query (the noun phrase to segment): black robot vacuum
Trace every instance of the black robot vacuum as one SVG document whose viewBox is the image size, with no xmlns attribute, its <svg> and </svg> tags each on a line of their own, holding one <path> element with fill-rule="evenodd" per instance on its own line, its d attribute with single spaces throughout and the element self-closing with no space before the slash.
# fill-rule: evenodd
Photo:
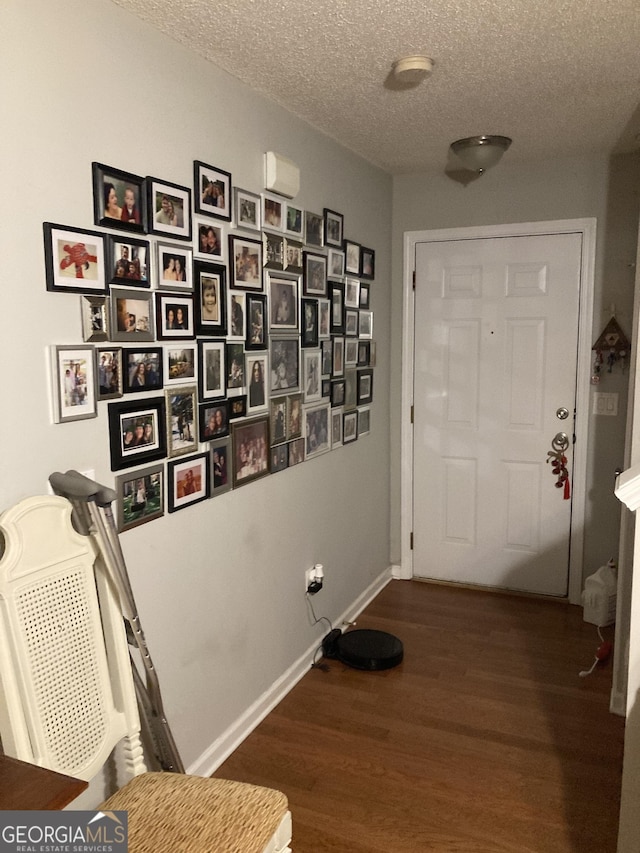
<svg viewBox="0 0 640 853">
<path fill-rule="evenodd" d="M 367 671 L 378 671 L 393 668 L 403 661 L 403 644 L 398 638 L 391 634 L 382 631 L 366 629 L 358 629 L 343 633 L 338 629 L 333 629 L 325 638 L 322 645 L 324 657 L 336 659 L 354 668 Z"/>
</svg>

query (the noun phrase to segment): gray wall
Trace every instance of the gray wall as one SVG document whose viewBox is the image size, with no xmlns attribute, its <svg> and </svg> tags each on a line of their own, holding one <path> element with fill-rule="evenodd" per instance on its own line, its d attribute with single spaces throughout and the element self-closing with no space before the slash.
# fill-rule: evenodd
<svg viewBox="0 0 640 853">
<path fill-rule="evenodd" d="M 393 279 L 391 317 L 392 334 L 391 429 L 392 466 L 391 487 L 391 555 L 393 563 L 400 560 L 400 371 L 402 331 L 403 235 L 406 231 L 589 217 L 597 218 L 597 239 L 593 328 L 593 343 L 611 317 L 610 306 L 615 303 L 616 316 L 624 331 L 631 336 L 633 301 L 635 248 L 637 235 L 640 158 L 636 155 L 622 155 L 610 160 L 603 156 L 518 166 L 509 165 L 508 152 L 500 165 L 466 186 L 439 172 L 395 176 L 393 192 Z M 618 552 L 620 506 L 612 491 L 614 469 L 623 463 L 628 374 L 618 367 L 613 374 L 604 374 L 597 390 L 620 393 L 620 405 L 618 417 L 590 416 L 584 574 L 585 578 Z"/>
<path fill-rule="evenodd" d="M 326 632 L 324 624 L 311 627 L 304 596 L 304 570 L 319 561 L 325 565 L 326 587 L 314 600 L 317 613 L 335 620 L 387 569 L 389 554 L 389 347 L 391 178 L 106 0 L 4 0 L 0 10 L 3 138 L 0 314 L 3 318 L 0 357 L 4 370 L 0 447 L 0 510 L 25 497 L 45 492 L 48 475 L 55 470 L 94 469 L 98 480 L 112 485 L 106 403 L 99 403 L 99 417 L 88 421 L 53 425 L 50 416 L 50 385 L 45 354 L 49 345 L 81 343 L 80 296 L 45 291 L 42 221 L 93 228 L 91 164 L 94 160 L 120 169 L 191 186 L 194 158 L 231 171 L 234 184 L 255 192 L 262 191 L 263 153 L 272 149 L 296 161 L 301 170 L 300 206 L 321 213 L 325 205 L 344 214 L 345 236 L 375 249 L 378 277 L 371 290 L 378 350 L 371 434 L 353 444 L 122 534 L 121 538 L 146 634 L 161 678 L 166 709 L 186 765 L 191 765 Z"/>
</svg>

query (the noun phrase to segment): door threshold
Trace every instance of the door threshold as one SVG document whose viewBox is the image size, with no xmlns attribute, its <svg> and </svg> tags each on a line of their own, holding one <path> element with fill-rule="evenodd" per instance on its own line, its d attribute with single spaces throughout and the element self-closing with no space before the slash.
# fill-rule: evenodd
<svg viewBox="0 0 640 853">
<path fill-rule="evenodd" d="M 514 596 L 545 601 L 549 601 L 564 604 L 570 603 L 567 595 L 563 596 L 557 596 L 520 590 L 514 590 L 505 588 L 442 580 L 423 577 L 415 576 L 411 579 L 426 584 L 436 585 L 459 589 L 509 596 Z"/>
</svg>

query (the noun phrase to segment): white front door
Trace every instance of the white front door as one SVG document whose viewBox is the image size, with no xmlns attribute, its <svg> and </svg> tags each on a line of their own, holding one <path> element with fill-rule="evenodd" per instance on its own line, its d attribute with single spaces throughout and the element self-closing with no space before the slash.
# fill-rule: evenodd
<svg viewBox="0 0 640 853">
<path fill-rule="evenodd" d="M 581 232 L 416 243 L 414 313 L 413 572 L 414 576 L 560 596 L 567 595 L 572 504 L 547 460 L 554 435 L 565 432 L 571 442 L 565 453 L 570 480 L 572 471 L 582 244 Z"/>
</svg>

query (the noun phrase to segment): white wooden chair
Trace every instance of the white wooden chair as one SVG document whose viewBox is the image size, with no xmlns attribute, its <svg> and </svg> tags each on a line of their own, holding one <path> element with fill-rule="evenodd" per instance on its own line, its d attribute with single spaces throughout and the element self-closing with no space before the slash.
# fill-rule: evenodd
<svg viewBox="0 0 640 853">
<path fill-rule="evenodd" d="M 99 565 L 91 539 L 76 532 L 71 522 L 71 505 L 65 498 L 51 496 L 26 499 L 0 516 L 3 551 L 0 560 L 0 734 L 5 754 L 88 781 L 99 773 L 117 743 L 121 742 L 126 774 L 134 777 L 98 807 L 102 810 L 127 810 L 131 853 L 290 853 L 291 818 L 286 797 L 279 791 L 225 780 L 194 777 L 179 773 L 147 773 L 140 736 L 140 723 L 122 614 L 113 585 Z"/>
</svg>

